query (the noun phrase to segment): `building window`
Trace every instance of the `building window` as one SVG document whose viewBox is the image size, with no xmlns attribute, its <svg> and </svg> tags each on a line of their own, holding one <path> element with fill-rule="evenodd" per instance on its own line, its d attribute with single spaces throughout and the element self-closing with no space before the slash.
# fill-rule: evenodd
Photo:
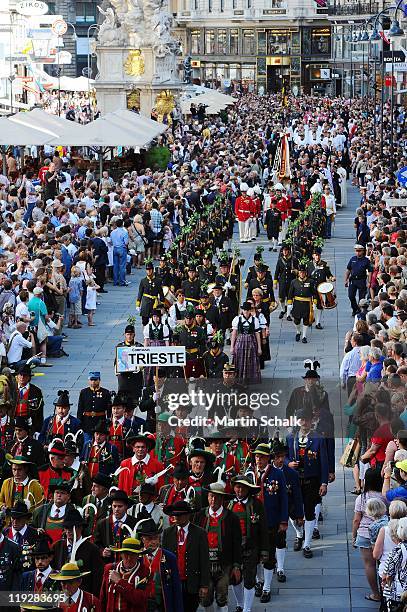
<svg viewBox="0 0 407 612">
<path fill-rule="evenodd" d="M 224 12 L 224 0 L 220 0 L 220 12 Z"/>
<path fill-rule="evenodd" d="M 250 9 L 252 5 L 252 4 L 251 0 L 247 0 L 247 8 Z"/>
<path fill-rule="evenodd" d="M 201 54 L 201 31 L 199 30 L 192 30 L 191 33 L 191 54 Z"/>
<path fill-rule="evenodd" d="M 245 55 L 255 55 L 255 43 L 254 30 L 248 30 L 244 29 L 243 32 L 243 45 L 242 54 Z"/>
<path fill-rule="evenodd" d="M 326 55 L 330 54 L 330 43 L 331 39 L 330 32 L 330 28 L 312 28 L 311 35 L 311 51 L 312 55 Z"/>
<path fill-rule="evenodd" d="M 97 19 L 97 2 L 76 2 L 76 23 L 96 23 Z"/>
<path fill-rule="evenodd" d="M 240 81 L 241 79 L 241 68 L 240 64 L 231 64 L 230 67 L 230 80 L 235 81 Z"/>
<path fill-rule="evenodd" d="M 220 55 L 225 55 L 228 53 L 227 46 L 227 31 L 222 29 L 217 31 L 217 53 Z"/>
<path fill-rule="evenodd" d="M 208 10 L 211 14 L 212 10 L 212 0 L 208 0 Z"/>
<path fill-rule="evenodd" d="M 230 54 L 233 55 L 238 55 L 239 53 L 239 34 L 238 29 L 231 29 L 230 32 L 229 36 L 230 44 Z"/>
<path fill-rule="evenodd" d="M 214 42 L 215 38 L 214 34 L 214 30 L 205 30 L 205 54 L 213 54 L 215 50 L 214 47 Z"/>
<path fill-rule="evenodd" d="M 271 30 L 267 32 L 267 51 L 269 56 L 278 55 L 285 55 L 289 54 L 289 39 L 290 35 L 288 31 L 284 30 Z"/>
</svg>

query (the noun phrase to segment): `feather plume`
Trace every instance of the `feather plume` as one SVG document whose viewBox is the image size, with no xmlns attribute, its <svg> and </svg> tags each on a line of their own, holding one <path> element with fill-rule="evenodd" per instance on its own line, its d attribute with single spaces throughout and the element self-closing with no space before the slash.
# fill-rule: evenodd
<svg viewBox="0 0 407 612">
<path fill-rule="evenodd" d="M 73 530 L 73 540 L 72 549 L 70 557 L 70 562 L 72 563 L 76 562 L 76 554 L 80 545 L 85 541 L 91 537 L 92 536 L 88 536 L 84 538 L 80 538 L 78 541 L 76 528 L 74 525 Z"/>
<path fill-rule="evenodd" d="M 132 529 L 126 523 L 122 523 L 121 526 L 122 530 L 124 528 L 126 528 L 129 533 L 129 537 L 134 538 L 136 538 L 136 528 Z"/>
<path fill-rule="evenodd" d="M 194 487 L 191 486 L 187 489 L 185 499 L 189 504 L 194 498 L 195 500 L 195 491 Z"/>
<path fill-rule="evenodd" d="M 85 515 L 85 511 L 87 508 L 91 508 L 94 510 L 95 516 L 97 513 L 97 508 L 95 504 L 89 502 L 82 507 L 84 508 L 78 508 L 81 513 L 83 517 L 86 516 L 90 515 L 89 514 Z"/>
<path fill-rule="evenodd" d="M 123 467 L 116 468 L 118 469 L 114 472 L 113 476 L 118 476 L 122 471 L 127 470 L 129 472 L 130 472 L 129 468 L 127 466 L 123 466 Z"/>
<path fill-rule="evenodd" d="M 64 441 L 60 438 L 54 438 L 49 444 L 47 448 L 48 452 L 51 450 L 55 442 L 58 441 L 64 444 Z"/>
<path fill-rule="evenodd" d="M 134 533 L 137 533 L 137 531 L 140 525 L 144 522 L 151 520 L 150 518 L 145 518 L 140 520 L 136 523 L 136 524 L 134 528 Z"/>
<path fill-rule="evenodd" d="M 248 477 L 250 477 L 253 483 L 253 485 L 256 481 L 255 474 L 253 470 L 249 470 L 245 472 L 245 476 Z"/>
<path fill-rule="evenodd" d="M 224 473 L 222 466 L 217 466 L 213 471 L 213 473 L 218 472 L 217 481 L 215 482 L 219 483 L 223 483 L 223 481 L 222 477 Z"/>
<path fill-rule="evenodd" d="M 152 476 L 145 479 L 145 483 L 150 484 L 157 484 L 158 481 L 160 477 L 166 474 L 169 470 L 174 469 L 174 465 L 170 464 L 160 472 Z"/>
<path fill-rule="evenodd" d="M 28 510 L 32 507 L 31 506 L 30 497 L 31 497 L 33 501 L 33 505 L 35 506 L 36 502 L 35 497 L 32 492 L 28 491 L 27 496 L 24 500 Z"/>
<path fill-rule="evenodd" d="M 78 435 L 83 434 L 83 430 L 81 429 L 80 429 L 75 433 L 77 434 L 73 434 L 72 432 L 67 433 L 64 438 L 65 442 L 65 444 L 68 438 L 72 438 L 72 439 L 76 446 L 77 445 L 77 441 Z"/>
</svg>

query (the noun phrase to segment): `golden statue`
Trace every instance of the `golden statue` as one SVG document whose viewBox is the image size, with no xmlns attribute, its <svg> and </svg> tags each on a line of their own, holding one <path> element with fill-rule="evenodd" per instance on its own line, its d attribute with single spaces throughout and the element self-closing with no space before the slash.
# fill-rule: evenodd
<svg viewBox="0 0 407 612">
<path fill-rule="evenodd" d="M 157 120 L 162 123 L 164 122 L 170 125 L 172 122 L 171 113 L 175 106 L 175 100 L 173 94 L 169 90 L 165 90 L 160 92 L 157 96 L 156 101 L 155 108 L 157 115 Z"/>
<path fill-rule="evenodd" d="M 140 49 L 130 50 L 124 65 L 124 69 L 126 74 L 130 76 L 134 76 L 136 77 L 140 76 L 144 74 L 145 68 L 144 58 L 143 57 Z"/>
<path fill-rule="evenodd" d="M 134 110 L 140 110 L 140 91 L 134 90 L 132 90 L 127 96 L 127 109 Z"/>
</svg>

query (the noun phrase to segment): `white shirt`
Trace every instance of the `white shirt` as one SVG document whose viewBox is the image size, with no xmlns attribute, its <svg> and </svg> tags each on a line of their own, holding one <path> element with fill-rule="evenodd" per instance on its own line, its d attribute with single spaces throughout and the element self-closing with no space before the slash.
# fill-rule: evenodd
<svg viewBox="0 0 407 612">
<path fill-rule="evenodd" d="M 248 327 L 249 324 L 253 322 L 254 324 L 254 331 L 256 332 L 260 331 L 260 328 L 259 319 L 250 315 L 248 319 L 247 319 L 242 315 L 238 315 L 233 319 L 232 323 L 232 327 L 233 331 L 238 329 L 239 320 L 241 320 L 244 327 Z"/>
<path fill-rule="evenodd" d="M 209 515 L 211 516 L 218 517 L 222 514 L 223 508 L 223 506 L 219 506 L 221 507 L 216 511 L 213 511 L 210 507 L 209 510 Z"/>
<path fill-rule="evenodd" d="M 389 330 L 390 329 L 391 329 L 398 326 L 398 322 L 396 317 L 392 316 L 388 321 L 387 319 L 386 324 Z"/>
<path fill-rule="evenodd" d="M 74 244 L 70 243 L 66 248 L 68 252 L 71 257 L 75 257 L 74 256 L 78 249 L 77 248 Z"/>
<path fill-rule="evenodd" d="M 187 303 L 185 300 L 182 304 L 177 301 L 177 302 L 170 307 L 169 312 L 169 324 L 170 326 L 173 331 L 178 323 L 176 316 L 176 311 L 175 306 L 177 306 L 179 312 L 181 313 L 185 313 L 187 307 Z"/>
<path fill-rule="evenodd" d="M 76 603 L 79 598 L 81 593 L 81 589 L 77 589 L 77 590 L 74 594 L 70 596 L 73 602 Z"/>
<path fill-rule="evenodd" d="M 7 355 L 8 362 L 12 364 L 17 362 L 21 360 L 22 356 L 23 348 L 32 348 L 32 344 L 28 339 L 27 341 L 19 331 L 14 331 L 11 337 L 11 341 Z"/>
<path fill-rule="evenodd" d="M 20 484 L 24 486 L 22 487 L 26 487 L 28 485 L 29 481 L 29 477 L 27 476 L 25 480 L 20 483 L 16 483 L 15 479 L 14 482 L 16 484 Z M 26 438 L 27 440 L 27 436 L 25 439 L 24 437 L 24 440 L 19 441 L 19 443 L 25 442 L 24 441 Z"/>
<path fill-rule="evenodd" d="M 183 529 L 185 536 L 184 540 L 185 539 L 186 540 L 188 533 L 189 527 L 189 523 L 183 527 L 177 527 L 177 532 L 178 534 L 180 530 Z"/>
<path fill-rule="evenodd" d="M 50 516 L 55 517 L 57 512 L 58 511 L 59 511 L 58 518 L 60 518 L 64 517 L 66 509 L 66 505 L 63 506 L 59 508 L 54 504 L 51 506 Z"/>
<path fill-rule="evenodd" d="M 19 531 L 16 531 L 13 527 L 12 530 L 12 536 L 13 541 L 15 541 L 16 535 L 18 532 L 21 536 L 25 536 L 24 535 L 27 530 L 27 525 L 23 525 L 25 526 Z"/>
<path fill-rule="evenodd" d="M 43 585 L 50 574 L 51 574 L 52 570 L 51 566 L 47 566 L 49 567 L 44 570 L 36 570 L 35 579 L 36 580 L 40 579 L 39 578 L 39 575 L 41 572 L 42 576 L 41 581 Z"/>
<path fill-rule="evenodd" d="M 147 504 L 148 505 L 142 504 L 148 513 L 149 513 L 150 515 L 153 510 L 155 505 L 154 502 L 149 502 L 151 503 Z"/>
<path fill-rule="evenodd" d="M 149 462 L 150 456 L 148 452 L 144 458 L 145 459 L 139 460 L 138 460 L 134 454 L 132 458 L 131 457 L 131 462 L 133 466 L 140 462 L 146 464 Z"/>
<path fill-rule="evenodd" d="M 24 317 L 24 318 L 28 317 L 29 318 L 30 317 L 30 313 L 26 303 L 23 302 L 19 302 L 16 307 L 15 314 L 15 319 L 20 318 Z"/>
</svg>

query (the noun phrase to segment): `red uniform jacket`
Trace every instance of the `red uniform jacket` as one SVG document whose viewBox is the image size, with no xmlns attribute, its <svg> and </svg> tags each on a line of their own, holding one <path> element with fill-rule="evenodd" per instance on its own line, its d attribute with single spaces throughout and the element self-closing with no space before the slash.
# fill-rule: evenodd
<svg viewBox="0 0 407 612">
<path fill-rule="evenodd" d="M 226 491 L 230 493 L 231 491 L 232 493 L 231 480 L 233 477 L 238 475 L 240 471 L 240 467 L 239 462 L 236 457 L 232 454 L 228 453 L 224 453 L 224 456 L 218 456 L 215 461 L 214 468 L 220 466 L 224 472 L 223 479 L 226 480 Z"/>
<path fill-rule="evenodd" d="M 109 582 L 109 571 L 117 568 L 118 564 L 109 564 L 105 566 L 100 596 L 101 609 L 105 612 L 143 612 L 147 612 L 147 581 L 149 574 L 147 567 L 141 562 L 137 571 L 128 580 L 122 579 L 116 584 Z M 136 587 L 135 582 L 137 576 L 139 580 L 145 581 Z"/>
<path fill-rule="evenodd" d="M 261 213 L 261 202 L 260 198 L 257 197 L 253 199 L 254 210 L 255 216 L 259 216 Z"/>
<path fill-rule="evenodd" d="M 42 487 L 43 487 L 45 499 L 49 500 L 49 488 L 50 480 L 58 480 L 60 479 L 70 481 L 73 475 L 72 471 L 70 468 L 57 471 L 52 468 L 51 465 L 46 465 L 43 470 L 41 467 L 38 472 L 39 474 L 39 480 Z"/>
<path fill-rule="evenodd" d="M 257 467 L 254 468 L 255 474 L 255 483 L 256 485 L 261 487 L 261 491 L 257 494 L 258 499 L 264 503 L 264 483 L 267 479 L 268 474 L 271 468 L 271 464 L 268 464 L 264 470 L 262 474 L 260 472 Z"/>
<path fill-rule="evenodd" d="M 239 472 L 245 465 L 245 461 L 247 462 L 249 458 L 250 454 L 250 447 L 248 443 L 244 440 L 240 440 L 226 445 L 230 454 L 234 455 L 238 462 L 239 466 Z"/>
<path fill-rule="evenodd" d="M 119 489 L 124 490 L 129 496 L 133 494 L 134 489 L 145 481 L 145 479 L 158 473 L 164 469 L 164 465 L 150 454 L 149 461 L 139 466 L 138 463 L 132 464 L 132 458 L 124 459 L 119 466 L 127 468 L 120 472 L 119 476 L 118 485 Z M 160 477 L 156 486 L 158 491 L 164 483 L 163 477 Z"/>
<path fill-rule="evenodd" d="M 283 221 L 287 219 L 287 217 L 291 216 L 291 204 L 290 200 L 286 196 L 282 196 L 277 202 L 277 208 L 282 214 L 282 219 Z"/>
<path fill-rule="evenodd" d="M 235 213 L 238 220 L 242 222 L 247 221 L 251 217 L 255 215 L 255 205 L 253 199 L 248 197 L 247 195 L 241 195 L 236 199 L 235 206 Z"/>
<path fill-rule="evenodd" d="M 151 456 L 161 462 L 166 466 L 170 463 L 175 466 L 182 460 L 181 456 L 186 444 L 183 438 L 178 436 L 166 438 L 161 437 L 157 439 L 157 434 L 152 435 L 156 441 L 156 447 L 150 452 Z M 171 472 L 167 475 L 171 477 Z"/>
</svg>

